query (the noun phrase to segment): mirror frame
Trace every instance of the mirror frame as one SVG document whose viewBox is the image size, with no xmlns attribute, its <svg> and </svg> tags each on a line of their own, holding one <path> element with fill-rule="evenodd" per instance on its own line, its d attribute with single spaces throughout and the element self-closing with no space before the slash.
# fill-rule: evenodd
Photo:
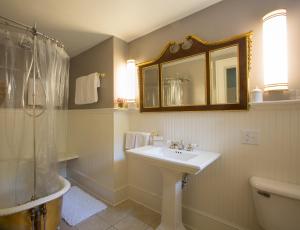
<svg viewBox="0 0 300 230">
<path fill-rule="evenodd" d="M 186 49 L 181 48 L 184 42 L 177 43 L 175 42 L 169 42 L 162 52 L 159 57 L 151 61 L 144 62 L 138 65 L 139 81 L 140 105 L 140 111 L 145 112 L 179 111 L 198 111 L 221 110 L 248 110 L 249 98 L 248 82 L 251 60 L 252 36 L 252 31 L 244 34 L 238 35 L 228 39 L 214 42 L 209 42 L 201 39 L 193 35 L 187 36 L 185 40 L 191 40 L 192 44 L 190 48 Z M 162 64 L 168 62 L 196 55 L 201 53 L 205 53 L 206 61 L 206 105 L 173 106 L 169 107 L 163 107 L 162 102 Z M 211 90 L 210 85 L 211 81 L 210 76 L 210 52 L 228 47 L 238 45 L 239 80 L 239 103 L 233 104 L 211 104 Z M 158 65 L 159 71 L 159 107 L 155 107 L 151 108 L 143 106 L 144 93 L 143 68 L 148 67 L 153 65 Z M 174 52 L 170 52 L 173 47 L 177 47 Z"/>
</svg>

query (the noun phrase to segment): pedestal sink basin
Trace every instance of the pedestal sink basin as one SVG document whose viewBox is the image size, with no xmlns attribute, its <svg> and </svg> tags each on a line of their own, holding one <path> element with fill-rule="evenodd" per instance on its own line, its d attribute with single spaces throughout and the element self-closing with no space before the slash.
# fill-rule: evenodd
<svg viewBox="0 0 300 230">
<path fill-rule="evenodd" d="M 162 213 L 161 214 L 162 218 L 161 223 L 157 229 L 158 230 L 186 230 L 182 223 L 182 216 L 181 212 L 182 200 L 182 178 L 184 174 L 197 174 L 203 170 L 212 163 L 219 158 L 220 154 L 206 151 L 190 151 L 171 149 L 163 147 L 149 146 L 145 146 L 143 147 L 127 150 L 127 153 L 131 156 L 144 161 L 157 167 L 161 170 L 163 181 Z"/>
</svg>

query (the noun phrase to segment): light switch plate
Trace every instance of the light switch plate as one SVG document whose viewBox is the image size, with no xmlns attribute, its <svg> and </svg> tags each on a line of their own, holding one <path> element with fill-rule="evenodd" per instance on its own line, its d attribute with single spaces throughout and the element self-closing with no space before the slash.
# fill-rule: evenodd
<svg viewBox="0 0 300 230">
<path fill-rule="evenodd" d="M 260 139 L 259 141 L 260 137 L 260 132 L 257 130 L 241 130 L 241 142 L 242 144 L 255 145 L 259 145 Z"/>
</svg>

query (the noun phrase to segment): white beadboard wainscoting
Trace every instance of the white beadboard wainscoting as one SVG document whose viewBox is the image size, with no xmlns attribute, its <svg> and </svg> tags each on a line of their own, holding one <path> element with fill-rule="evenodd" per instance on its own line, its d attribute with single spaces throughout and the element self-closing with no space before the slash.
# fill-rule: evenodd
<svg viewBox="0 0 300 230">
<path fill-rule="evenodd" d="M 68 153 L 78 153 L 79 158 L 68 163 L 67 168 L 67 175 L 71 182 L 78 185 L 97 197 L 113 205 L 115 205 L 127 199 L 128 199 L 127 172 L 127 163 L 123 149 L 124 134 L 129 128 L 128 114 L 114 109 L 91 109 L 89 110 L 70 110 L 68 124 Z"/>
<path fill-rule="evenodd" d="M 200 149 L 222 153 L 221 158 L 199 175 L 192 176 L 183 196 L 183 215 L 184 223 L 196 229 L 215 230 L 227 230 L 239 229 L 256 230 L 260 229 L 256 221 L 249 183 L 249 176 L 259 176 L 294 183 L 300 183 L 300 104 L 295 102 L 290 104 L 260 105 L 253 106 L 249 111 L 224 111 L 190 112 L 144 113 L 130 113 L 130 129 L 140 131 L 156 131 L 166 139 L 173 140 L 182 140 L 187 143 L 198 143 Z M 160 211 L 161 187 L 161 177 L 159 172 L 155 167 L 141 163 L 133 159 L 129 159 L 129 197 L 157 211 Z M 249 145 L 241 144 L 241 133 L 243 129 L 259 131 L 259 145 Z"/>
<path fill-rule="evenodd" d="M 288 103 L 286 104 L 265 104 L 253 105 L 249 111 L 222 111 L 188 112 L 144 113 L 136 111 L 127 112 L 110 109 L 80 110 L 70 110 L 68 115 L 69 119 L 68 126 L 69 137 L 68 148 L 69 153 L 75 152 L 79 154 L 79 158 L 68 163 L 67 175 L 72 182 L 76 183 L 99 198 L 115 205 L 129 198 L 138 202 L 160 213 L 162 184 L 160 172 L 155 167 L 131 158 L 127 158 L 124 152 L 124 133 L 129 130 L 136 131 L 156 131 L 167 140 L 182 140 L 187 143 L 197 143 L 200 149 L 222 153 L 220 158 L 203 172 L 195 176 L 191 176 L 189 183 L 183 194 L 183 222 L 192 229 L 217 230 L 261 230 L 256 220 L 248 179 L 253 175 L 293 183 L 300 183 L 300 103 Z M 259 145 L 249 145 L 241 144 L 241 130 L 253 130 L 259 132 Z"/>
<path fill-rule="evenodd" d="M 102 109 L 100 110 L 70 110 L 69 113 L 68 127 L 69 131 L 68 146 L 68 152 L 79 154 L 79 159 L 68 163 L 67 172 L 68 177 L 73 182 L 80 185 L 90 192 L 107 201 L 113 202 L 113 120 L 113 113 L 109 110 Z"/>
</svg>

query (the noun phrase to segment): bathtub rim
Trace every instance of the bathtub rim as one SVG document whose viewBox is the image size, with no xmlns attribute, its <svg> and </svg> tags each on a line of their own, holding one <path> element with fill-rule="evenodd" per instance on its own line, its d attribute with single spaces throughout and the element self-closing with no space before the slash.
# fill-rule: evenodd
<svg viewBox="0 0 300 230">
<path fill-rule="evenodd" d="M 49 195 L 45 197 L 40 198 L 36 200 L 27 202 L 27 203 L 13 207 L 2 209 L 0 209 L 0 216 L 5 216 L 10 215 L 27 210 L 28 210 L 39 205 L 44 204 L 61 197 L 62 196 L 69 190 L 71 186 L 70 182 L 63 177 L 61 176 L 59 176 L 60 184 L 61 182 L 62 187 L 60 190 L 55 193 Z"/>
</svg>

